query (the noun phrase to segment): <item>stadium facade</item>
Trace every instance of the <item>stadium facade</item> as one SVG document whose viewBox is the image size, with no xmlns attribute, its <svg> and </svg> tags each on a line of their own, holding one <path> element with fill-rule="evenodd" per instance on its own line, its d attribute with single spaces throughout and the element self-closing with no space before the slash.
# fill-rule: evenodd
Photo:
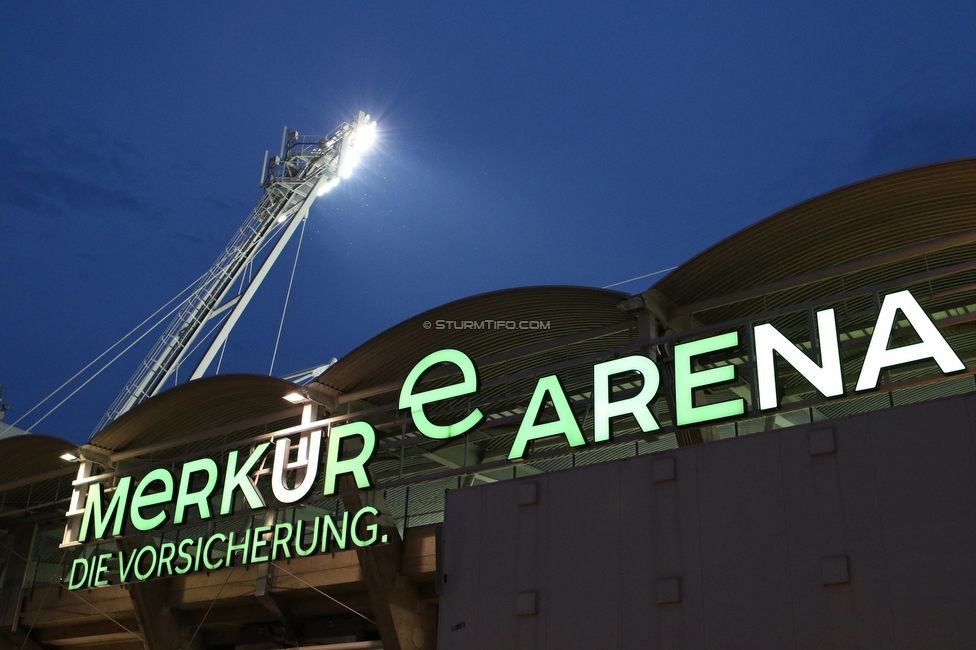
<svg viewBox="0 0 976 650">
<path fill-rule="evenodd" d="M 133 408 L 81 446 L 36 434 L 0 439 L 0 645 L 37 648 L 480 648 L 970 648 L 976 635 L 976 359 L 976 158 L 896 172 L 839 189 L 775 214 L 705 250 L 638 295 L 581 287 L 518 288 L 473 296 L 419 314 L 362 344 L 305 387 L 262 376 L 220 375 L 179 385 Z"/>
</svg>

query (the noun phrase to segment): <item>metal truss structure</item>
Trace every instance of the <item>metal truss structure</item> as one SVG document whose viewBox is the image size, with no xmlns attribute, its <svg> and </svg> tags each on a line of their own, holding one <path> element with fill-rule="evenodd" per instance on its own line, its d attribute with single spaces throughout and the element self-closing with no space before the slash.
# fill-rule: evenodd
<svg viewBox="0 0 976 650">
<path fill-rule="evenodd" d="M 96 427 L 93 435 L 134 406 L 159 392 L 191 352 L 211 321 L 223 317 L 223 322 L 188 379 L 197 379 L 205 374 L 239 318 L 293 234 L 298 229 L 316 198 L 327 192 L 352 171 L 361 154 L 372 142 L 376 124 L 361 110 L 355 123 L 344 123 L 325 136 L 305 136 L 284 127 L 279 155 L 270 158 L 266 151 L 260 182 L 264 192 L 258 203 L 209 270 L 197 283 L 161 336 Z M 264 248 L 276 238 L 276 242 L 256 272 L 248 280 L 244 276 Z"/>
</svg>

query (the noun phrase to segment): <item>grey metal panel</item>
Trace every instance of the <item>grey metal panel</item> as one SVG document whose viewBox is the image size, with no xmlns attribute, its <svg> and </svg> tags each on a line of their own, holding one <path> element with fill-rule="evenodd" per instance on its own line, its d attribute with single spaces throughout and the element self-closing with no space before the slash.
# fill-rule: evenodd
<svg viewBox="0 0 976 650">
<path fill-rule="evenodd" d="M 621 590 L 622 648 L 693 649 L 704 648 L 700 553 L 698 528 L 697 487 L 695 454 L 685 453 L 665 456 L 675 460 L 675 480 L 654 483 L 652 466 L 661 456 L 645 456 L 620 462 L 621 555 L 623 567 Z M 680 578 L 681 603 L 657 605 L 656 580 L 670 577 Z"/>
<path fill-rule="evenodd" d="M 847 631 L 848 638 L 853 637 L 859 648 L 895 648 L 893 621 L 891 612 L 878 492 L 873 454 L 873 445 L 867 423 L 869 416 L 858 416 L 832 422 L 837 446 L 837 468 L 844 529 L 851 566 L 852 582 L 847 586 L 824 587 L 826 596 L 832 597 L 830 603 L 839 608 L 840 595 L 849 592 L 854 615 L 854 628 Z"/>
<path fill-rule="evenodd" d="M 484 531 L 481 562 L 479 571 L 481 591 L 478 595 L 478 615 L 480 620 L 491 621 L 491 625 L 479 625 L 477 632 L 477 645 L 464 647 L 491 648 L 516 647 L 517 635 L 516 598 L 524 578 L 524 559 L 521 555 L 519 521 L 522 509 L 517 504 L 518 482 L 503 482 L 498 489 L 488 493 L 481 491 L 485 497 L 482 503 L 481 517 L 490 527 Z M 452 490 L 449 499 L 456 494 Z"/>
<path fill-rule="evenodd" d="M 438 649 L 443 650 L 476 647 L 479 620 L 477 595 L 481 593 L 480 572 L 482 542 L 486 532 L 495 523 L 481 518 L 483 490 L 461 490 L 449 493 L 445 508 L 444 541 L 444 566 L 446 581 L 441 597 L 438 625 Z"/>
<path fill-rule="evenodd" d="M 963 396 L 618 461 L 451 492 L 446 516 L 447 568 L 452 581 L 441 601 L 441 648 L 716 648 L 969 648 L 976 635 L 976 444 L 968 408 L 976 409 L 976 398 Z M 831 426 L 836 450 L 811 454 L 810 432 Z M 653 464 L 663 458 L 675 458 L 675 476 L 654 482 Z M 538 483 L 538 503 L 519 506 L 519 486 L 527 481 Z M 516 616 L 515 601 L 521 592 L 524 606 L 535 593 L 536 615 Z M 471 635 L 449 631 L 451 625 L 464 620 Z M 679 603 L 673 589 L 662 601 L 660 588 L 680 586 Z"/>
<path fill-rule="evenodd" d="M 715 443 L 697 448 L 702 572 L 706 646 L 748 650 L 759 648 L 794 648 L 785 510 L 778 444 L 774 436 L 758 435 Z M 755 624 L 759 611 L 762 617 L 762 625 Z"/>
<path fill-rule="evenodd" d="M 963 399 L 956 398 L 871 414 L 870 423 L 884 532 L 884 550 L 887 562 L 897 647 L 971 647 L 976 636 L 976 506 L 976 463 L 971 453 L 970 424 Z"/>
<path fill-rule="evenodd" d="M 542 559 L 546 564 L 546 583 L 541 602 L 547 618 L 545 648 L 587 647 L 621 647 L 621 575 L 619 485 L 619 463 L 606 463 L 548 475 L 539 504 L 544 503 L 548 522 L 562 532 L 548 536 L 547 553 Z M 588 621 L 584 627 L 577 623 L 582 620 Z"/>
<path fill-rule="evenodd" d="M 836 448 L 836 432 L 822 427 L 802 427 L 781 432 L 778 436 L 784 479 L 784 498 L 789 539 L 790 571 L 796 647 L 805 649 L 834 648 L 852 648 L 857 646 L 849 631 L 854 627 L 854 610 L 849 584 L 823 587 L 822 560 L 829 557 L 846 557 L 850 552 L 845 525 L 840 492 L 839 455 L 837 451 L 813 454 L 829 448 Z"/>
<path fill-rule="evenodd" d="M 548 597 L 548 568 L 545 561 L 549 544 L 550 485 L 546 482 L 529 479 L 518 483 L 535 483 L 536 504 L 518 505 L 518 543 L 517 547 L 518 561 L 513 565 L 518 573 L 515 581 L 517 593 L 532 592 L 536 594 L 537 615 L 533 616 L 519 616 L 516 621 L 518 646 L 500 646 L 503 647 L 517 647 L 522 650 L 547 648 L 549 618 Z M 512 501 L 521 504 L 523 500 L 517 492 Z"/>
</svg>

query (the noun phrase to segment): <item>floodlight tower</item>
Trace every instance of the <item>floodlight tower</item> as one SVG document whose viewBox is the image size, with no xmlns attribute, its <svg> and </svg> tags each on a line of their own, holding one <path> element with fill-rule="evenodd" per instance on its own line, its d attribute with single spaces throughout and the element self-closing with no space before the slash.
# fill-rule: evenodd
<svg viewBox="0 0 976 650">
<path fill-rule="evenodd" d="M 351 174 L 360 157 L 375 139 L 376 123 L 361 110 L 355 123 L 344 123 L 325 136 L 304 136 L 285 127 L 278 156 L 269 157 L 266 151 L 259 185 L 265 190 L 256 206 L 207 273 L 195 286 L 159 339 L 99 423 L 92 435 L 137 404 L 158 393 L 186 356 L 211 320 L 223 316 L 223 322 L 190 376 L 191 380 L 203 376 L 244 310 L 291 237 L 306 217 L 313 202 Z M 277 237 L 277 241 L 252 278 L 242 282 L 245 270 L 263 248 Z"/>
</svg>

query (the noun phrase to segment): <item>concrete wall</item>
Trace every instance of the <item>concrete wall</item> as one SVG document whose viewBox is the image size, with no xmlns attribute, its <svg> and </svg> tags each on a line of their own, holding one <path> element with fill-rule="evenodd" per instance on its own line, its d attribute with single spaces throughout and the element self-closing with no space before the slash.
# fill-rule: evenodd
<svg viewBox="0 0 976 650">
<path fill-rule="evenodd" d="M 546 475 L 449 492 L 445 517 L 443 563 L 446 581 L 440 603 L 438 649 L 452 649 L 756 648 L 975 648 L 976 638 L 976 396 L 961 396 Z"/>
</svg>

